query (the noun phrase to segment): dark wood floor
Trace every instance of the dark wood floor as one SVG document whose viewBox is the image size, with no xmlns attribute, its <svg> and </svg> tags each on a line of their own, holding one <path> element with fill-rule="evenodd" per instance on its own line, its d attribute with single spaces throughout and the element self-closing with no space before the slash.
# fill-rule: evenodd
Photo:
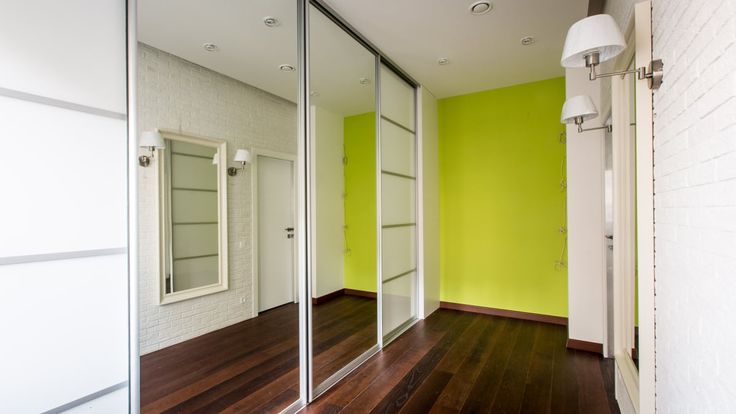
<svg viewBox="0 0 736 414">
<path fill-rule="evenodd" d="M 565 349 L 566 330 L 561 326 L 439 309 L 425 320 L 421 321 L 304 410 L 305 413 L 395 413 L 619 413 L 613 394 L 613 363 L 594 354 Z M 143 412 L 202 413 L 228 412 L 232 413 L 277 412 L 298 398 L 297 308 L 293 304 L 267 312 L 259 317 L 141 357 L 141 403 Z M 315 315 L 315 377 L 325 378 L 375 342 L 375 300 L 342 297 L 317 308 Z"/>
<path fill-rule="evenodd" d="M 141 405 L 143 413 L 260 413 L 271 413 L 280 411 L 299 398 L 298 309 L 296 304 L 289 304 L 266 312 L 257 317 L 149 354 L 141 356 Z M 313 365 L 317 382 L 323 380 L 376 343 L 376 300 L 351 296 L 341 296 L 314 308 L 313 324 L 314 330 L 314 356 Z"/>
<path fill-rule="evenodd" d="M 305 413 L 550 413 L 618 413 L 613 386 L 613 362 L 594 354 L 565 349 L 566 329 L 561 326 L 446 310 L 439 310 L 407 332 L 305 409 Z"/>
</svg>

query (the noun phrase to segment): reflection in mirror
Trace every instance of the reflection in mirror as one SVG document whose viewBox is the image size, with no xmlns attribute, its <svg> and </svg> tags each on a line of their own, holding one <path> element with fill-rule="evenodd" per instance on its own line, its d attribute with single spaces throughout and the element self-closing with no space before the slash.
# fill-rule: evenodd
<svg viewBox="0 0 736 414">
<path fill-rule="evenodd" d="M 377 344 L 377 337 L 376 174 L 375 56 L 315 8 L 310 5 L 310 40 L 309 49 L 310 69 L 310 136 L 312 157 L 311 186 L 314 235 L 311 241 L 314 245 L 311 266 L 313 302 L 312 315 L 313 383 L 317 393 L 332 381 L 331 377 Z"/>
<path fill-rule="evenodd" d="M 227 244 L 227 213 L 226 209 L 227 191 L 223 166 L 218 161 L 221 153 L 226 153 L 226 143 L 165 133 L 165 148 L 159 159 L 159 184 L 160 192 L 159 215 L 161 248 L 160 252 L 161 274 L 161 303 L 169 303 L 226 290 L 228 286 L 227 263 L 227 251 L 223 249 Z"/>
<path fill-rule="evenodd" d="M 632 317 L 630 328 L 632 337 L 630 350 L 630 354 L 638 370 L 638 355 L 638 281 L 637 238 L 634 236 L 633 255 L 634 257 L 633 262 L 634 270 L 631 276 L 628 291 L 633 298 L 631 311 Z M 630 140 L 633 148 L 636 148 L 636 88 L 637 80 L 635 75 L 627 75 L 626 79 L 628 91 L 629 131 Z M 634 149 L 632 164 L 632 177 L 636 177 L 636 152 Z M 633 205 L 636 206 L 636 180 L 633 180 L 632 191 L 632 195 Z M 634 227 L 636 228 L 637 218 L 637 209 L 632 209 Z M 632 61 L 628 69 L 634 69 L 635 63 Z"/>
<path fill-rule="evenodd" d="M 297 68 L 297 2 L 293 0 L 206 1 L 188 0 L 147 0 L 138 2 L 137 109 L 139 133 L 159 128 L 166 140 L 164 149 L 157 150 L 148 167 L 138 168 L 139 232 L 139 332 L 141 391 L 141 412 L 279 412 L 300 399 L 298 284 L 295 269 L 295 206 L 297 159 L 298 73 L 279 69 L 282 64 Z"/>
</svg>

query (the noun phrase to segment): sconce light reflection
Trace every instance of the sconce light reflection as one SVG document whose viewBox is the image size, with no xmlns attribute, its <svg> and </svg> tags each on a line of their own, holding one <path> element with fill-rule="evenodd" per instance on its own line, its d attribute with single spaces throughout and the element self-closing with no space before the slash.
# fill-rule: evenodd
<svg viewBox="0 0 736 414">
<path fill-rule="evenodd" d="M 567 99 L 563 106 L 561 117 L 561 123 L 571 124 L 574 123 L 577 127 L 579 133 L 596 130 L 605 129 L 610 133 L 612 130 L 612 126 L 610 125 L 585 129 L 582 126 L 584 121 L 596 118 L 598 116 L 598 112 L 591 98 L 586 95 L 578 95 Z"/>
<path fill-rule="evenodd" d="M 139 147 L 147 149 L 150 153 L 150 155 L 142 155 L 138 157 L 140 167 L 148 167 L 153 159 L 156 150 L 165 148 L 164 140 L 158 129 L 151 131 L 144 131 L 141 135 L 139 141 Z"/>
<path fill-rule="evenodd" d="M 243 149 L 238 149 L 234 157 L 234 162 L 241 164 L 241 167 L 237 168 L 233 167 L 228 168 L 227 172 L 229 176 L 236 176 L 239 171 L 244 171 L 246 164 L 251 163 L 252 157 L 250 151 Z"/>
</svg>

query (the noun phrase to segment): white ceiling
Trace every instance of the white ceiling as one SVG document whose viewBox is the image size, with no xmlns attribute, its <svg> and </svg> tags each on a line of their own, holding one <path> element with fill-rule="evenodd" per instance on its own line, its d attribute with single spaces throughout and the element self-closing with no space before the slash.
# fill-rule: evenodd
<svg viewBox="0 0 736 414">
<path fill-rule="evenodd" d="M 287 0 L 250 0 L 246 1 L 218 0 L 138 0 L 138 40 L 142 42 L 187 60 L 257 87 L 289 100 L 296 101 L 298 86 L 297 72 L 283 72 L 278 69 L 281 64 L 297 65 L 297 19 L 295 2 Z M 278 27 L 270 28 L 265 26 L 262 19 L 267 16 L 277 17 L 281 23 Z M 213 43 L 219 46 L 219 52 L 208 52 L 201 46 L 205 43 Z"/>
<path fill-rule="evenodd" d="M 588 0 L 493 0 L 494 8 L 488 15 L 472 16 L 467 9 L 473 0 L 326 0 L 339 14 L 408 73 L 431 90 L 439 98 L 564 75 L 559 61 L 565 34 L 570 25 L 586 15 Z M 297 64 L 296 9 L 294 0 L 140 0 L 138 8 L 138 38 L 142 42 L 292 101 L 297 101 L 297 72 L 280 72 L 279 64 Z M 319 105 L 345 115 L 365 112 L 372 109 L 373 79 L 371 56 L 346 34 L 330 24 L 325 18 L 312 16 L 311 87 L 320 94 L 312 99 Z M 280 19 L 280 26 L 273 28 L 266 27 L 262 20 L 266 15 Z M 519 39 L 531 35 L 537 39 L 536 45 L 523 47 Z M 216 43 L 220 50 L 215 53 L 205 52 L 203 43 Z M 450 64 L 441 66 L 436 63 L 439 57 L 449 57 Z M 370 78 L 369 86 L 359 84 L 360 77 Z"/>
<path fill-rule="evenodd" d="M 325 0 L 332 8 L 408 73 L 440 98 L 550 78 L 565 75 L 559 61 L 567 29 L 576 21 L 587 15 L 588 0 L 491 0 L 494 7 L 490 13 L 478 16 L 471 15 L 467 7 L 477 0 Z M 531 46 L 521 46 L 520 38 L 533 35 L 537 42 Z M 449 65 L 439 66 L 436 61 L 443 56 L 450 60 Z"/>
</svg>

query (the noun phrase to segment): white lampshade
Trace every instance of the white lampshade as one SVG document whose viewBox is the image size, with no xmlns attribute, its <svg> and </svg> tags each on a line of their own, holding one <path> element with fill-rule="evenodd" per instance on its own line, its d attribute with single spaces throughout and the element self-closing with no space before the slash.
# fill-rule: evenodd
<svg viewBox="0 0 736 414">
<path fill-rule="evenodd" d="M 582 117 L 584 121 L 587 120 L 592 119 L 598 116 L 598 112 L 593 102 L 589 96 L 585 95 L 578 95 L 567 99 L 563 106 L 561 118 L 561 123 L 574 123 L 576 117 Z"/>
<path fill-rule="evenodd" d="M 147 148 L 164 149 L 165 147 L 164 140 L 162 136 L 157 129 L 152 131 L 144 131 L 141 135 L 139 141 L 139 146 Z"/>
<path fill-rule="evenodd" d="M 566 68 L 586 67 L 584 56 L 594 52 L 599 52 L 600 63 L 610 60 L 622 52 L 626 47 L 625 39 L 614 19 L 608 14 L 599 14 L 582 19 L 571 26 L 567 34 L 561 59 L 561 65 Z"/>
<path fill-rule="evenodd" d="M 248 163 L 250 163 L 252 158 L 251 159 L 251 154 L 248 150 L 242 149 L 238 149 L 236 152 L 234 159 L 235 162 Z"/>
</svg>

